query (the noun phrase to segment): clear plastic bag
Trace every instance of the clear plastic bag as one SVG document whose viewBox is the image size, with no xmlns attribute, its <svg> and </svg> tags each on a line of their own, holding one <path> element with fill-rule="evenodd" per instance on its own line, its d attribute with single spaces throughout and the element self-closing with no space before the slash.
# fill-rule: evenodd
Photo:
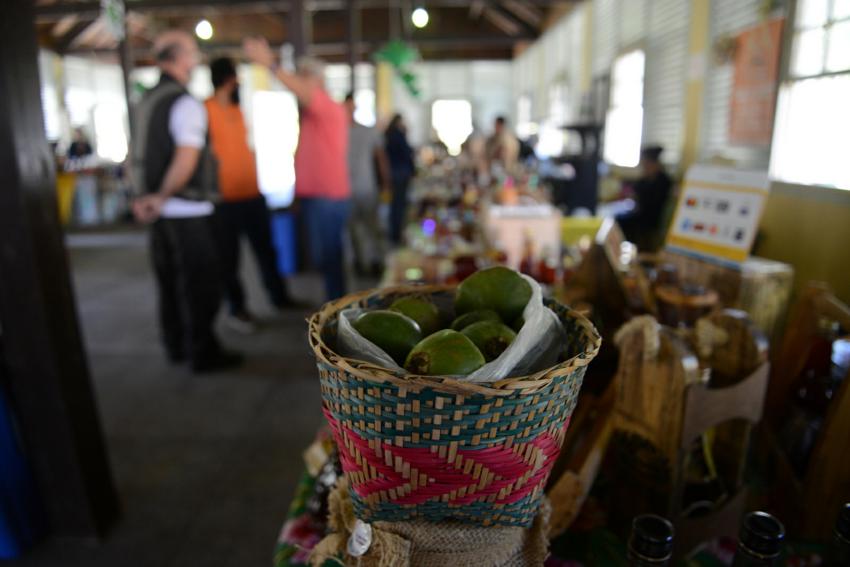
<svg viewBox="0 0 850 567">
<path fill-rule="evenodd" d="M 529 374 L 556 365 L 565 337 L 563 327 L 555 314 L 542 303 L 542 291 L 538 283 L 530 277 L 522 275 L 532 287 L 532 295 L 523 312 L 524 324 L 513 343 L 496 359 L 486 364 L 468 376 L 457 376 L 458 379 L 476 383 L 490 383 L 504 378 Z M 388 354 L 375 344 L 361 336 L 353 327 L 352 323 L 365 309 L 352 308 L 341 311 L 338 324 L 337 349 L 344 356 L 371 362 L 395 371 L 404 371 Z M 453 309 L 450 305 L 438 302 L 437 307 L 444 311 Z"/>
</svg>

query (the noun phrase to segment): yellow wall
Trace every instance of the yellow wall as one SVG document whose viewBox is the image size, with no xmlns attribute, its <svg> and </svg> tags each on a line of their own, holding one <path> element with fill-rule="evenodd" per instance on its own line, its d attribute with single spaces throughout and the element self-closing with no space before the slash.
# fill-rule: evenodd
<svg viewBox="0 0 850 567">
<path fill-rule="evenodd" d="M 760 237 L 754 254 L 790 264 L 795 268 L 795 285 L 797 289 L 809 280 L 820 280 L 829 283 L 836 295 L 846 303 L 850 303 L 850 191 L 774 183 L 770 193 L 760 227 Z"/>
</svg>

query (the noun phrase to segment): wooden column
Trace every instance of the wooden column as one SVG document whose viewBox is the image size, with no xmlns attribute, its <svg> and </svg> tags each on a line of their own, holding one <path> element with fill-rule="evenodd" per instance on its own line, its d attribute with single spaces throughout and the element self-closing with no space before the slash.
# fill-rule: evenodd
<svg viewBox="0 0 850 567">
<path fill-rule="evenodd" d="M 356 65 L 359 60 L 360 22 L 360 13 L 358 4 L 358 0 L 349 0 L 348 5 L 348 31 L 347 35 L 348 53 L 348 61 L 350 69 L 350 90 L 353 94 L 356 89 L 356 75 L 355 73 Z"/>
<path fill-rule="evenodd" d="M 5 0 L 0 3 L 0 169 L 4 181 L 0 186 L 0 324 L 3 330 L 6 359 L 10 377 L 9 387 L 26 450 L 55 536 L 89 538 L 101 534 L 117 518 L 118 506 L 80 333 L 66 252 L 58 216 L 53 158 L 45 138 L 40 100 L 34 15 L 31 0 Z"/>
<path fill-rule="evenodd" d="M 293 45 L 294 55 L 296 59 L 301 56 L 305 55 L 310 41 L 310 27 L 309 14 L 306 9 L 304 0 L 294 0 L 289 5 L 287 29 L 289 42 Z"/>
</svg>

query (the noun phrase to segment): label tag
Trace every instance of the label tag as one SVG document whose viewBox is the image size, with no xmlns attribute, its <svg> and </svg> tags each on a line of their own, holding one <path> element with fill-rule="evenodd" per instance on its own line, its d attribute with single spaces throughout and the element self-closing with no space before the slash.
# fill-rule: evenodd
<svg viewBox="0 0 850 567">
<path fill-rule="evenodd" d="M 370 524 L 366 523 L 359 519 L 355 521 L 354 528 L 347 542 L 347 551 L 350 556 L 355 557 L 359 557 L 365 554 L 371 545 L 372 539 L 372 528 Z"/>
</svg>

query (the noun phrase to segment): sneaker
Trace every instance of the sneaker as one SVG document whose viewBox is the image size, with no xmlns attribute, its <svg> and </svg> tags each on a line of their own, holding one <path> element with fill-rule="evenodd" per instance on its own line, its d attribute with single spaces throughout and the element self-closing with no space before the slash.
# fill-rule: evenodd
<svg viewBox="0 0 850 567">
<path fill-rule="evenodd" d="M 192 371 L 195 373 L 207 373 L 235 368 L 241 365 L 244 361 L 244 356 L 236 352 L 222 350 L 215 355 L 208 358 L 195 361 L 192 364 Z"/>
<path fill-rule="evenodd" d="M 242 313 L 228 315 L 225 320 L 225 324 L 230 328 L 238 333 L 247 335 L 252 334 L 257 330 L 256 324 L 254 319 L 247 311 Z"/>
</svg>

